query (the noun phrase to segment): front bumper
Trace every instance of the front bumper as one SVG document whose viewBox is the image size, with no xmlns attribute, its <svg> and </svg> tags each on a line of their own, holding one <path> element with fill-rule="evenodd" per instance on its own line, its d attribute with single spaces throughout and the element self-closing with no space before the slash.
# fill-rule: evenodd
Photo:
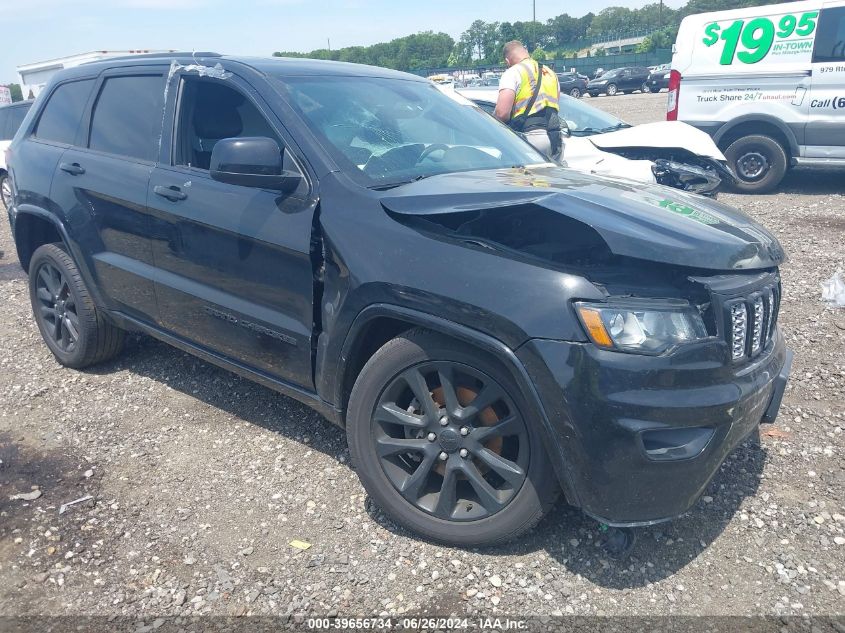
<svg viewBox="0 0 845 633">
<path fill-rule="evenodd" d="M 606 351 L 589 344 L 532 339 L 516 352 L 535 384 L 551 426 L 562 482 L 570 502 L 606 524 L 618 526 L 648 525 L 673 518 L 687 511 L 698 499 L 725 459 L 762 421 L 773 421 L 779 408 L 791 364 L 791 355 L 778 332 L 761 355 L 738 368 L 724 361 L 725 350 L 712 343 L 690 346 L 669 356 L 651 357 Z M 670 437 L 674 434 L 680 437 L 696 435 L 698 439 L 677 452 L 647 449 L 653 437 Z"/>
</svg>

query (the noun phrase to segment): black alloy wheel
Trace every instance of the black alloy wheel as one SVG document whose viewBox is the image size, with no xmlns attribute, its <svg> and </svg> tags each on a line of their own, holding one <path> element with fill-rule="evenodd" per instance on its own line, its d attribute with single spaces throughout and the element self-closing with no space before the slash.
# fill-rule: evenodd
<svg viewBox="0 0 845 633">
<path fill-rule="evenodd" d="M 43 326 L 42 331 L 47 335 L 59 350 L 70 354 L 78 343 L 80 324 L 76 303 L 67 280 L 61 271 L 49 261 L 42 261 L 34 275 L 36 284 L 35 293 L 37 298 L 36 317 Z"/>
<path fill-rule="evenodd" d="M 62 244 L 44 244 L 35 250 L 29 264 L 29 290 L 31 306 L 37 325 L 46 344 L 59 363 L 67 367 L 82 368 L 110 359 L 121 351 L 125 333 L 113 323 L 107 320 L 103 312 L 95 304 L 75 263 Z"/>
<path fill-rule="evenodd" d="M 496 514 L 510 502 L 524 483 L 529 459 L 529 446 L 525 422 L 502 387 L 490 377 L 471 367 L 453 362 L 440 361 L 424 363 L 408 369 L 395 378 L 384 391 L 373 414 L 373 436 L 382 469 L 387 477 L 405 499 L 416 507 L 441 519 L 461 521 L 481 519 Z"/>
<path fill-rule="evenodd" d="M 508 541 L 532 529 L 554 503 L 561 489 L 548 452 L 549 445 L 540 420 L 511 374 L 495 357 L 466 343 L 418 327 L 385 343 L 364 365 L 353 386 L 346 411 L 346 428 L 352 462 L 369 496 L 395 522 L 431 540 L 455 546 L 485 546 Z"/>
</svg>

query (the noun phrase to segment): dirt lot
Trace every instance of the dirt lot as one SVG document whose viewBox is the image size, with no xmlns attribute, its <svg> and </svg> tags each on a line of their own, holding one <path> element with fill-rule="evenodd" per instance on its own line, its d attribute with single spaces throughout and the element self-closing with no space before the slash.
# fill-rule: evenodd
<svg viewBox="0 0 845 633">
<path fill-rule="evenodd" d="M 60 368 L 42 343 L 30 313 L 26 280 L 15 259 L 7 222 L 0 223 L 0 298 L 0 614 L 80 614 L 129 615 L 149 622 L 159 615 L 220 614 L 547 614 L 842 614 L 845 609 L 845 315 L 820 303 L 820 282 L 845 264 L 845 215 L 842 173 L 793 172 L 777 194 L 754 197 L 723 195 L 721 199 L 746 211 L 777 234 L 791 258 L 783 270 L 785 300 L 780 323 L 796 357 L 779 422 L 732 454 L 696 508 L 675 522 L 642 530 L 633 556 L 622 564 L 607 558 L 597 544 L 602 535 L 598 525 L 562 503 L 526 539 L 492 551 L 464 551 L 431 545 L 394 526 L 371 504 L 350 467 L 343 434 L 306 407 L 145 337 L 133 337 L 120 359 L 82 373 Z M 634 123 L 662 119 L 666 93 L 587 100 Z M 33 501 L 9 498 L 35 487 L 42 493 Z M 60 505 L 89 495 L 93 498 L 60 511 Z M 306 551 L 288 545 L 295 538 L 312 544 Z"/>
</svg>

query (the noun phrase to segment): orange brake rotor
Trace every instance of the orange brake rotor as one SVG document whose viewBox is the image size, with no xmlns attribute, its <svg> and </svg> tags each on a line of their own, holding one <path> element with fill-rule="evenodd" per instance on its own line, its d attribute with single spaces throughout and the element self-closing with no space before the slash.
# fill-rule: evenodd
<svg viewBox="0 0 845 633">
<path fill-rule="evenodd" d="M 462 407 L 469 405 L 479 393 L 467 387 L 459 386 L 455 388 L 458 402 Z M 500 419 L 492 407 L 488 407 L 480 412 L 477 418 L 477 423 L 483 426 L 494 426 Z M 503 441 L 503 437 L 492 437 L 485 443 L 485 447 L 497 454 L 501 455 Z M 443 388 L 438 386 L 432 392 L 432 398 L 441 407 L 445 406 L 445 399 L 443 393 Z M 435 471 L 442 475 L 445 473 L 445 464 L 439 462 L 435 467 Z M 486 468 L 481 471 L 486 472 Z"/>
</svg>

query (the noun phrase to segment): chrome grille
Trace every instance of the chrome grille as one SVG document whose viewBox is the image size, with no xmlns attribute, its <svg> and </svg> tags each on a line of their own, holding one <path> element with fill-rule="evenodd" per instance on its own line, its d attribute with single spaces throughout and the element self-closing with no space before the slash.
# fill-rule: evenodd
<svg viewBox="0 0 845 633">
<path fill-rule="evenodd" d="M 745 303 L 736 303 L 731 306 L 731 334 L 732 356 L 735 361 L 741 358 L 745 355 L 747 328 L 747 312 Z"/>
<path fill-rule="evenodd" d="M 759 352 L 763 338 L 764 314 L 764 301 L 762 296 L 758 296 L 753 300 L 751 316 L 752 320 L 751 327 L 751 354 Z"/>
<path fill-rule="evenodd" d="M 739 361 L 756 356 L 763 351 L 771 340 L 775 330 L 779 306 L 780 294 L 778 285 L 765 288 L 749 296 L 733 300 L 726 303 L 727 312 L 726 316 L 727 322 L 726 332 L 733 360 Z"/>
</svg>

